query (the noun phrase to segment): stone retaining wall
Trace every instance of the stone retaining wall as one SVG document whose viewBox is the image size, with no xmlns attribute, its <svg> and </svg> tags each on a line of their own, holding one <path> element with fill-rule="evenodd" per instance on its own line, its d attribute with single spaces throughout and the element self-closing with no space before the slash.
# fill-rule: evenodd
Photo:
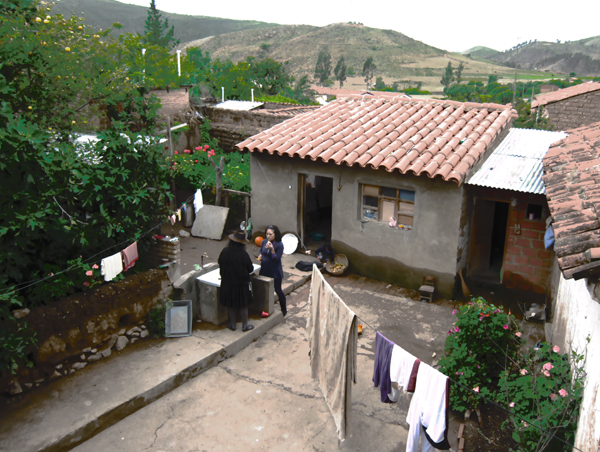
<svg viewBox="0 0 600 452">
<path fill-rule="evenodd" d="M 154 269 L 130 276 L 121 281 L 103 285 L 95 289 L 74 295 L 49 305 L 33 309 L 23 320 L 37 333 L 38 347 L 30 356 L 34 363 L 33 368 L 23 368 L 16 377 L 4 376 L 0 382 L 0 390 L 16 393 L 25 388 L 40 384 L 47 379 L 61 377 L 84 367 L 89 362 L 109 356 L 113 347 L 124 347 L 133 337 L 144 337 L 149 334 L 142 325 L 146 320 L 149 312 L 159 301 L 169 298 L 172 292 L 172 287 L 165 270 Z"/>
</svg>

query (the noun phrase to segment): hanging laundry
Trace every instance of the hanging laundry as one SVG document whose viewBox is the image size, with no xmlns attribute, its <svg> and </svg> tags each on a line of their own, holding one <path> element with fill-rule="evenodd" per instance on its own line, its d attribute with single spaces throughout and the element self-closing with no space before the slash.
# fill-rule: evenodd
<svg viewBox="0 0 600 452">
<path fill-rule="evenodd" d="M 449 378 L 421 361 L 418 371 L 415 392 L 411 402 L 407 416 L 407 421 L 410 426 L 407 439 L 406 452 L 417 452 L 420 438 L 422 452 L 434 452 L 435 449 L 446 450 L 450 448 L 447 437 L 448 429 L 449 399 Z"/>
<path fill-rule="evenodd" d="M 178 221 L 181 221 L 181 209 L 182 208 L 178 209 L 176 213 Z"/>
<path fill-rule="evenodd" d="M 313 269 L 309 302 L 310 311 L 307 326 L 309 337 L 311 375 L 319 384 L 321 390 L 324 395 L 337 428 L 339 440 L 343 441 L 347 435 L 350 422 L 351 406 L 351 382 L 356 383 L 357 345 L 358 335 L 356 315 L 347 306 L 332 289 L 315 266 Z"/>
<path fill-rule="evenodd" d="M 202 191 L 198 188 L 194 196 L 194 207 L 196 214 L 203 206 L 203 204 Z"/>
<path fill-rule="evenodd" d="M 137 242 L 135 242 L 122 251 L 123 271 L 125 271 L 133 267 L 138 259 L 138 255 Z"/>
<path fill-rule="evenodd" d="M 106 258 L 102 259 L 101 264 L 101 273 L 104 277 L 105 281 L 109 281 L 113 280 L 116 276 L 122 272 L 123 268 L 123 264 L 121 256 L 121 251 L 115 254 Z"/>
<path fill-rule="evenodd" d="M 394 343 L 390 341 L 378 332 L 376 334 L 376 344 L 374 366 L 373 376 L 372 380 L 375 387 L 380 387 L 381 402 L 388 403 L 392 403 L 388 396 L 391 392 L 390 365 Z"/>
<path fill-rule="evenodd" d="M 421 363 L 418 359 L 394 343 L 390 363 L 390 380 L 392 384 L 391 388 L 391 392 L 388 396 L 389 400 L 396 403 L 399 399 L 401 389 L 406 392 L 414 392 L 415 388 L 417 369 L 414 369 L 415 363 Z M 395 383 L 398 388 L 396 390 L 394 383 Z M 411 386 L 411 376 L 413 377 Z"/>
</svg>

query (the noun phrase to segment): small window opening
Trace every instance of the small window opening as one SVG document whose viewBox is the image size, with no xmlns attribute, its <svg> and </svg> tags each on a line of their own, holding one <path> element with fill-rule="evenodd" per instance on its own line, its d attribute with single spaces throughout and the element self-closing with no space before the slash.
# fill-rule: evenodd
<svg viewBox="0 0 600 452">
<path fill-rule="evenodd" d="M 531 220 L 541 220 L 542 216 L 543 207 L 542 205 L 532 204 L 528 204 L 527 207 L 526 215 L 526 219 Z"/>
</svg>

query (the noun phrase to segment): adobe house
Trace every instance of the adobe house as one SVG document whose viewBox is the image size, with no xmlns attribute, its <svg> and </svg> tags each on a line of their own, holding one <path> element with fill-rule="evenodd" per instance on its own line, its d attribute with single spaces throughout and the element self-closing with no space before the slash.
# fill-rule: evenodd
<svg viewBox="0 0 600 452">
<path fill-rule="evenodd" d="M 532 110 L 536 110 L 539 106 L 543 106 L 551 124 L 555 126 L 556 130 L 564 130 L 571 129 L 591 124 L 600 120 L 600 83 L 596 82 L 588 82 L 544 94 L 536 97 L 531 106 Z"/>
<path fill-rule="evenodd" d="M 508 105 L 463 103 L 453 101 L 392 99 L 369 96 L 339 98 L 315 111 L 289 119 L 238 144 L 237 149 L 251 152 L 252 221 L 255 230 L 263 230 L 270 224 L 277 224 L 282 232 L 295 232 L 304 243 L 312 232 L 322 233 L 338 252 L 348 256 L 352 270 L 364 275 L 414 288 L 420 287 L 424 275 L 435 276 L 437 296 L 452 297 L 458 268 L 466 267 L 469 236 L 469 212 L 464 182 L 472 169 L 494 149 L 508 132 L 514 112 Z M 390 227 L 390 218 L 397 224 Z"/>
<path fill-rule="evenodd" d="M 555 236 L 554 250 L 557 258 L 553 261 L 550 289 L 553 316 L 550 323 L 546 323 L 546 337 L 554 344 L 560 346 L 563 353 L 575 348 L 582 353 L 589 339 L 585 368 L 587 375 L 577 433 L 575 439 L 575 447 L 587 452 L 596 452 L 600 446 L 600 377 L 600 282 L 600 121 L 591 125 L 567 131 L 568 137 L 556 143 L 550 148 L 543 161 L 547 200 L 552 217 Z"/>
<path fill-rule="evenodd" d="M 521 129 L 511 129 L 507 136 L 478 169 L 470 175 L 466 182 L 468 199 L 467 206 L 472 206 L 471 235 L 466 273 L 470 278 L 496 283 L 501 283 L 509 287 L 545 294 L 553 256 L 544 246 L 544 235 L 549 214 L 542 177 L 542 160 L 551 144 L 567 136 L 562 132 Z"/>
</svg>

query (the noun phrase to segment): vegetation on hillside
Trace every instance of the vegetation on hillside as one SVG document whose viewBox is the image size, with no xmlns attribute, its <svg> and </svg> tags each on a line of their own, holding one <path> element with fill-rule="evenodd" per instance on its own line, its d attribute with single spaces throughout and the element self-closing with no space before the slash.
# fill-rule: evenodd
<svg viewBox="0 0 600 452">
<path fill-rule="evenodd" d="M 156 9 L 155 0 L 151 0 L 150 7 L 148 11 L 148 16 L 145 23 L 143 42 L 152 45 L 156 45 L 170 49 L 178 45 L 180 41 L 174 37 L 174 26 L 169 27 L 168 19 L 163 19 L 161 13 Z"/>
</svg>

